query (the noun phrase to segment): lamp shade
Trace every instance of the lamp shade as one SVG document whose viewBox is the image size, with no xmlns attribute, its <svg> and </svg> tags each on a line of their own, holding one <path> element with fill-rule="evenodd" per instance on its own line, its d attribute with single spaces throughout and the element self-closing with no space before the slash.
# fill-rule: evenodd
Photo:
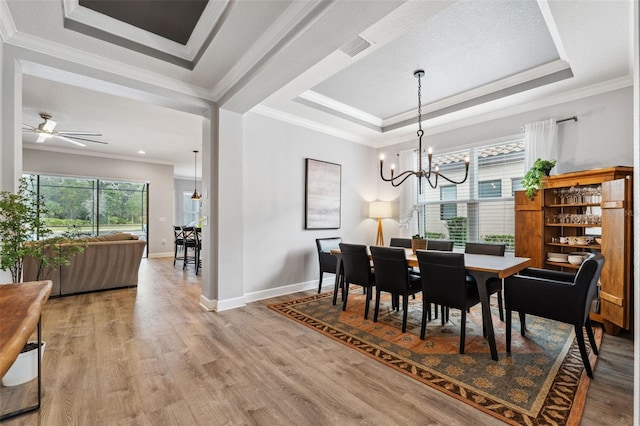
<svg viewBox="0 0 640 426">
<path fill-rule="evenodd" d="M 375 202 L 370 202 L 369 207 L 369 218 L 388 218 L 392 217 L 392 207 L 390 202 L 384 201 L 373 201 Z"/>
</svg>

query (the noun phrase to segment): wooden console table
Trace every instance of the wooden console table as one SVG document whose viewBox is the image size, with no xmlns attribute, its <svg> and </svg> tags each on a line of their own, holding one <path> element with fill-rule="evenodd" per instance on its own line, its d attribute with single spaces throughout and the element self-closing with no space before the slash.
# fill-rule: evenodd
<svg viewBox="0 0 640 426">
<path fill-rule="evenodd" d="M 35 281 L 22 283 L 0 285 L 0 314 L 2 318 L 0 322 L 0 378 L 4 376 L 16 359 L 27 342 L 33 331 L 37 329 L 38 351 L 38 401 L 37 405 L 21 409 L 1 416 L 1 420 L 39 409 L 41 401 L 41 334 L 40 319 L 43 308 L 51 292 L 52 286 L 52 281 Z"/>
</svg>

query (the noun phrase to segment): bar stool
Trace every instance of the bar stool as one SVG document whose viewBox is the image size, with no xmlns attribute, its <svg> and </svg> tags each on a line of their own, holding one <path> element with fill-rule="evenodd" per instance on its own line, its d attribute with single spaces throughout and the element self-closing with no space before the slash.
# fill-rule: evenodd
<svg viewBox="0 0 640 426">
<path fill-rule="evenodd" d="M 184 238 L 182 228 L 183 227 L 174 225 L 173 227 L 174 231 L 174 258 L 173 265 L 175 266 L 176 261 L 178 258 L 178 253 L 179 249 L 184 251 Z"/>
</svg>

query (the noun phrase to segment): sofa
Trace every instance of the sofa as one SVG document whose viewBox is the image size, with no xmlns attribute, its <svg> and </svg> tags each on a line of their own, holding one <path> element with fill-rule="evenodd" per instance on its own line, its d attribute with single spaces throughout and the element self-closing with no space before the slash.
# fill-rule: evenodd
<svg viewBox="0 0 640 426">
<path fill-rule="evenodd" d="M 53 282 L 51 297 L 126 287 L 138 286 L 138 271 L 146 245 L 146 241 L 138 239 L 137 235 L 126 233 L 117 233 L 102 236 L 84 238 L 86 245 L 83 252 L 74 255 L 69 266 L 61 266 L 45 272 L 43 277 L 37 277 L 38 264 L 33 258 L 25 257 L 23 267 L 23 281 L 35 281 L 39 279 L 47 279 Z M 74 244 L 74 242 L 66 242 L 62 244 Z"/>
</svg>

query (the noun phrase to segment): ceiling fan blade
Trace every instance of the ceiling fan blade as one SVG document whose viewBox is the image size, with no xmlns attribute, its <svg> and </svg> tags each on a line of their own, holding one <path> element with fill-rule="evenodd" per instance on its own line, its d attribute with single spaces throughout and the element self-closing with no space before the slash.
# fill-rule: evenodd
<svg viewBox="0 0 640 426">
<path fill-rule="evenodd" d="M 102 136 L 102 134 L 97 132 L 93 132 L 75 131 L 58 131 L 54 133 L 64 136 L 76 135 L 83 136 Z"/>
<path fill-rule="evenodd" d="M 77 136 L 66 136 L 58 135 L 58 137 L 64 137 L 69 138 L 76 139 L 89 142 L 103 144 L 108 144 L 108 142 L 95 140 L 84 138 Z"/>
<path fill-rule="evenodd" d="M 86 147 L 87 145 L 82 143 L 60 135 L 56 135 L 53 137 L 55 137 L 66 142 L 68 142 L 77 145 L 77 146 Z"/>
<path fill-rule="evenodd" d="M 36 129 L 36 127 L 28 125 L 23 123 L 22 125 L 22 129 L 24 130 L 35 131 Z"/>
</svg>

